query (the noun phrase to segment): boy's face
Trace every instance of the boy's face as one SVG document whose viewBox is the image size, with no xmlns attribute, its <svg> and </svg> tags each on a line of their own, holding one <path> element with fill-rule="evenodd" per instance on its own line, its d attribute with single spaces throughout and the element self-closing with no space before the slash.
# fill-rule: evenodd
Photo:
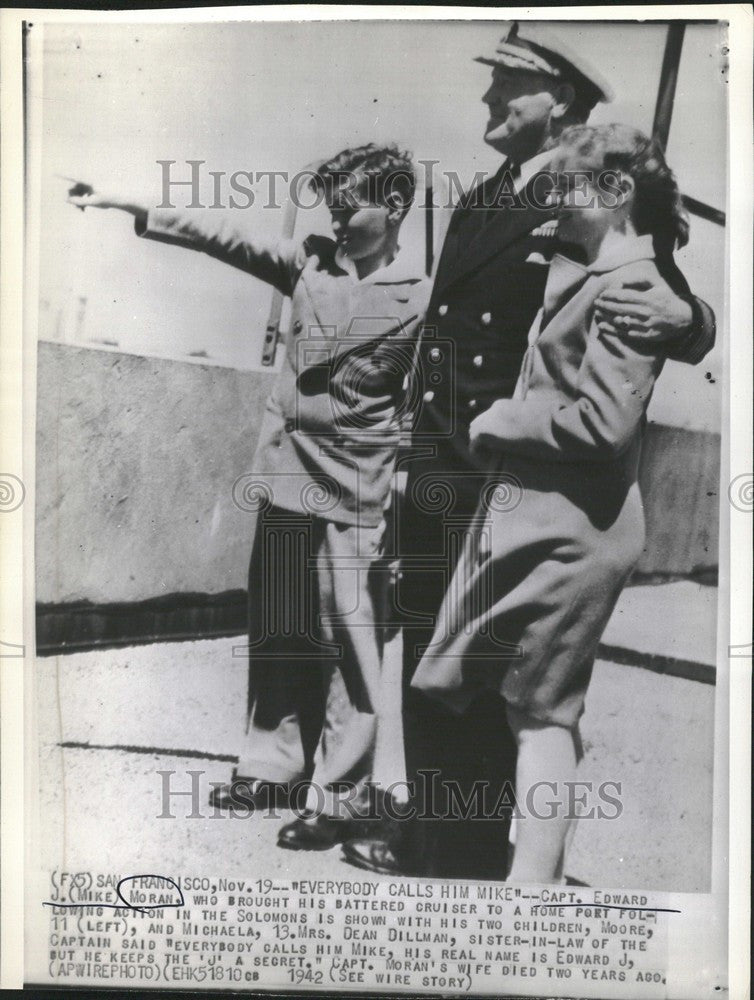
<svg viewBox="0 0 754 1000">
<path fill-rule="evenodd" d="M 387 246 L 389 234 L 392 228 L 389 218 L 389 208 L 372 203 L 362 207 L 353 205 L 331 204 L 330 208 L 332 228 L 340 250 L 346 256 L 355 261 L 378 253 Z"/>
<path fill-rule="evenodd" d="M 368 194 L 357 191 L 333 192 L 328 205 L 331 215 L 332 229 L 341 252 L 353 261 L 377 254 L 387 247 L 391 236 L 394 232 L 399 217 L 395 210 L 368 198 Z"/>
</svg>

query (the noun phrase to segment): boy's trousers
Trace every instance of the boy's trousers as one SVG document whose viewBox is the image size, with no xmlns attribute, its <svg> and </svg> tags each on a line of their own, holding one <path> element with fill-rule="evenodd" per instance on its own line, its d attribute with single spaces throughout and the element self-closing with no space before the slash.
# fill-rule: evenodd
<svg viewBox="0 0 754 1000">
<path fill-rule="evenodd" d="M 274 506 L 259 512 L 249 571 L 249 685 L 247 737 L 237 772 L 241 777 L 288 783 L 310 778 L 315 787 L 325 790 L 325 812 L 331 782 L 363 780 L 370 771 L 379 702 L 384 625 L 391 568 L 380 553 L 385 527 L 367 528 L 336 523 L 318 516 L 295 513 Z M 343 682 L 333 684 L 339 671 Z"/>
</svg>

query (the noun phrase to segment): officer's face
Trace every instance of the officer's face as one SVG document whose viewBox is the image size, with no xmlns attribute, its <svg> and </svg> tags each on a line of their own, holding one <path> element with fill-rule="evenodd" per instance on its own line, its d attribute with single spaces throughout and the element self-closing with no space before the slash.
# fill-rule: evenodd
<svg viewBox="0 0 754 1000">
<path fill-rule="evenodd" d="M 552 113 L 557 104 L 557 84 L 549 78 L 543 75 L 496 66 L 492 72 L 492 84 L 482 98 L 490 111 L 484 137 L 485 141 L 499 152 L 521 162 L 541 151 L 552 132 Z"/>
</svg>

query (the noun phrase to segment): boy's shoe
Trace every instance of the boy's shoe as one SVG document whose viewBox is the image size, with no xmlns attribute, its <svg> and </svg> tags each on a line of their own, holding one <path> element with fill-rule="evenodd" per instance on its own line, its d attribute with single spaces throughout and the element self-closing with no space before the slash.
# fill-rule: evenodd
<svg viewBox="0 0 754 1000">
<path fill-rule="evenodd" d="M 290 786 L 285 783 L 275 783 L 261 779 L 236 777 L 235 775 L 230 783 L 213 787 L 209 797 L 209 805 L 215 809 L 225 810 L 236 809 L 240 807 L 252 810 L 274 807 L 289 808 Z"/>
<path fill-rule="evenodd" d="M 411 874 L 401 863 L 391 847 L 388 841 L 379 837 L 365 837 L 348 840 L 343 845 L 343 859 L 350 864 L 373 873 L 391 875 L 407 875 Z"/>
<path fill-rule="evenodd" d="M 361 828 L 356 835 L 344 842 L 342 857 L 346 862 L 362 869 L 379 874 L 413 876 L 423 875 L 421 860 L 422 844 L 418 839 L 420 829 L 415 822 L 399 820 L 400 808 L 396 813 L 396 807 L 388 808 L 391 804 L 387 794 L 383 793 L 380 806 L 381 818 L 369 828 Z"/>
<path fill-rule="evenodd" d="M 350 821 L 342 818 L 338 819 L 332 819 L 323 815 L 310 818 L 299 818 L 287 824 L 280 829 L 278 836 L 278 846 L 290 850 L 319 851 L 327 850 L 348 839 L 354 835 L 354 826 Z"/>
</svg>

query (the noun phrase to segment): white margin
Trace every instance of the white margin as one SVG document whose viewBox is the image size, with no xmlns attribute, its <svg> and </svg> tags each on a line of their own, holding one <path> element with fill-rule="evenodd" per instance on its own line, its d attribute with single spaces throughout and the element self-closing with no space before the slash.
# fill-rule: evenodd
<svg viewBox="0 0 754 1000">
<path fill-rule="evenodd" d="M 117 23 L 149 22 L 329 20 L 354 19 L 354 7 L 326 5 L 275 5 L 267 6 L 118 11 L 15 9 L 0 10 L 0 118 L 3 124 L 0 151 L 0 428 L 0 471 L 18 476 L 26 486 L 25 503 L 16 511 L 3 513 L 0 541 L 0 643 L 26 643 L 25 668 L 33 650 L 33 571 L 34 507 L 33 420 L 30 450 L 26 420 L 34 407 L 34 367 L 23 367 L 24 182 L 21 26 L 24 20 L 48 23 L 87 21 Z M 730 275 L 728 320 L 730 389 L 727 398 L 728 454 L 723 456 L 723 489 L 736 477 L 753 475 L 752 436 L 752 193 L 754 189 L 754 164 L 752 144 L 752 10 L 749 4 L 658 5 L 638 6 L 613 4 L 609 6 L 557 7 L 452 7 L 358 6 L 358 20 L 508 20 L 514 18 L 545 20 L 729 20 L 731 41 L 728 236 Z M 2 837 L 0 937 L 0 986 L 16 989 L 23 984 L 24 806 L 24 671 L 20 657 L 0 657 L 0 774 Z M 751 656 L 728 656 L 730 679 L 728 718 L 730 738 L 729 804 L 729 996 L 734 1000 L 749 997 L 751 741 Z M 730 619 L 728 646 L 744 646 L 752 637 L 752 515 L 730 506 L 730 517 L 722 516 L 721 552 L 728 543 Z"/>
</svg>

